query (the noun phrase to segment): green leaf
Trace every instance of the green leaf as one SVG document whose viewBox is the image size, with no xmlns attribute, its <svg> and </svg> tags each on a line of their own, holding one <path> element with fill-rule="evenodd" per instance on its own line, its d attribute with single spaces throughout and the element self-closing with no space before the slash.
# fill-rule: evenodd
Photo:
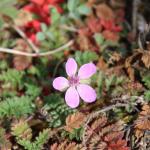
<svg viewBox="0 0 150 150">
<path fill-rule="evenodd" d="M 15 4 L 16 2 L 16 0 L 1 0 L 0 5 L 0 9 L 1 9 L 5 7 L 6 9 L 6 6 L 11 6 Z"/>
<path fill-rule="evenodd" d="M 78 63 L 80 66 L 86 63 L 90 63 L 89 62 L 98 60 L 98 56 L 95 52 L 87 51 L 83 52 L 85 53 L 78 51 L 75 53 L 75 58 Z"/>
<path fill-rule="evenodd" d="M 88 15 L 91 11 L 89 7 L 88 8 L 85 4 L 83 4 L 81 5 L 77 8 L 77 10 L 81 15 Z"/>
<path fill-rule="evenodd" d="M 4 86 L 4 83 L 6 86 L 6 84 L 11 86 L 12 87 L 17 88 L 18 86 L 20 90 L 23 86 L 22 82 L 23 80 L 24 72 L 22 71 L 18 71 L 14 69 L 9 69 L 6 71 L 1 72 L 0 77 L 0 81 L 2 81 Z"/>
<path fill-rule="evenodd" d="M 50 137 L 50 129 L 46 129 L 44 130 L 41 132 L 40 132 L 38 137 L 35 138 L 37 139 L 33 142 L 30 141 L 25 139 L 20 139 L 19 138 L 18 143 L 24 147 L 24 149 L 29 150 L 42 150 L 43 149 L 43 145 L 47 142 Z"/>
<path fill-rule="evenodd" d="M 95 33 L 94 36 L 94 38 L 97 44 L 100 46 L 104 43 L 105 40 L 103 36 L 101 36 L 103 35 L 99 33 Z"/>
<path fill-rule="evenodd" d="M 31 114 L 33 111 L 32 101 L 31 101 L 30 97 L 26 96 L 21 96 L 23 97 L 18 97 L 8 98 L 1 102 L 0 103 L 0 118 L 7 117 L 15 117 L 19 118 L 20 117 L 28 115 L 26 114 Z"/>
<path fill-rule="evenodd" d="M 68 0 L 67 6 L 69 11 L 71 12 L 75 11 L 75 10 L 77 7 L 80 1 L 81 0 Z"/>
<path fill-rule="evenodd" d="M 42 110 L 48 113 L 47 118 L 47 122 L 49 122 L 49 126 L 54 128 L 59 127 L 65 123 L 65 120 L 67 116 L 75 111 L 75 109 L 72 109 L 69 107 L 64 103 L 64 99 L 63 98 L 62 99 L 60 95 L 56 94 L 52 94 L 46 97 L 45 98 L 45 103 L 47 103 L 43 106 Z M 49 117 L 50 115 L 50 119 L 48 119 Z"/>
<path fill-rule="evenodd" d="M 4 23 L 0 18 L 0 28 L 2 28 L 4 24 Z"/>
<path fill-rule="evenodd" d="M 26 83 L 25 85 L 26 89 L 26 93 L 25 91 L 26 95 L 27 95 L 34 98 L 33 99 L 33 100 L 40 95 L 41 91 L 41 88 L 36 85 Z"/>
<path fill-rule="evenodd" d="M 104 84 L 104 79 L 105 81 L 104 74 L 101 72 L 99 72 L 97 81 L 98 89 L 98 96 L 101 97 Z"/>
<path fill-rule="evenodd" d="M 37 39 L 40 41 L 41 41 L 45 40 L 45 36 L 43 32 L 38 32 L 36 35 Z"/>
<path fill-rule="evenodd" d="M 53 24 L 59 21 L 60 19 L 60 15 L 57 10 L 56 8 L 52 8 L 51 11 L 51 20 L 52 24 Z"/>
<path fill-rule="evenodd" d="M 145 85 L 146 86 L 148 86 L 146 87 L 150 89 L 150 75 L 147 75 L 142 78 L 144 79 L 142 79 Z"/>
<path fill-rule="evenodd" d="M 36 141 L 34 142 L 37 148 L 38 149 L 42 149 L 44 144 L 45 143 L 46 143 L 50 136 L 50 129 L 46 129 L 44 130 L 41 132 L 40 132 L 38 137 L 36 137 Z"/>
<path fill-rule="evenodd" d="M 48 38 L 54 42 L 56 41 L 56 39 L 53 33 L 49 31 L 45 33 Z"/>
<path fill-rule="evenodd" d="M 115 84 L 116 80 L 117 79 L 115 75 L 113 75 L 111 76 L 105 80 L 106 86 L 107 91 L 109 91 L 111 86 L 114 84 Z"/>
<path fill-rule="evenodd" d="M 3 14 L 4 14 L 12 18 L 15 18 L 18 13 L 18 11 L 14 6 L 15 3 L 16 5 L 16 0 L 1 0 L 0 3 L 0 13 Z"/>
<path fill-rule="evenodd" d="M 19 11 L 14 7 L 4 7 L 6 8 L 1 8 L 0 13 L 1 13 L 10 17 L 13 19 L 16 18 L 17 15 Z"/>
<path fill-rule="evenodd" d="M 77 12 L 72 12 L 69 14 L 70 18 L 77 20 L 80 19 L 80 15 L 79 12 L 75 11 Z"/>
<path fill-rule="evenodd" d="M 47 30 L 48 29 L 46 24 L 45 23 L 41 23 L 41 28 L 42 32 L 46 32 Z"/>
<path fill-rule="evenodd" d="M 144 97 L 147 102 L 150 102 L 150 90 L 149 90 L 144 93 Z"/>
</svg>

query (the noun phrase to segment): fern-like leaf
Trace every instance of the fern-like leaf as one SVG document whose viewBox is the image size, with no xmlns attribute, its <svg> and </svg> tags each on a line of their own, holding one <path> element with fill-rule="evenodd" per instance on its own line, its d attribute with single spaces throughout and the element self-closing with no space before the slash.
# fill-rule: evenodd
<svg viewBox="0 0 150 150">
<path fill-rule="evenodd" d="M 19 117 L 27 115 L 32 113 L 33 111 L 33 105 L 31 100 L 30 97 L 26 96 L 21 96 L 23 97 L 18 97 L 8 98 L 1 102 L 0 103 L 0 118 L 7 117 L 15 117 L 19 118 Z"/>
<path fill-rule="evenodd" d="M 46 129 L 44 130 L 42 131 L 44 132 L 40 132 L 38 137 L 35 138 L 37 139 L 33 142 L 29 141 L 30 140 L 22 139 L 18 140 L 18 142 L 22 147 L 23 145 L 24 149 L 29 150 L 42 150 L 43 149 L 43 145 L 46 143 L 50 136 L 50 129 Z"/>
<path fill-rule="evenodd" d="M 8 69 L 7 71 L 3 71 L 0 75 L 0 81 L 4 83 L 2 84 L 6 84 L 10 86 L 11 88 L 13 86 L 14 88 L 18 88 L 16 87 L 21 88 L 22 88 L 22 80 L 24 73 L 22 70 L 21 72 L 14 69 Z"/>
</svg>

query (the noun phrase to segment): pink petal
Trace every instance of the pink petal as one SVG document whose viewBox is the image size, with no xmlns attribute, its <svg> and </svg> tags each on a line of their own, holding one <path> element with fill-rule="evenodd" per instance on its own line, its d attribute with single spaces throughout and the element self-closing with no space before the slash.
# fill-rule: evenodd
<svg viewBox="0 0 150 150">
<path fill-rule="evenodd" d="M 90 77 L 94 74 L 96 73 L 96 66 L 92 63 L 87 63 L 89 64 L 84 64 L 84 65 L 80 67 L 78 74 L 78 75 L 80 79 L 86 79 Z"/>
<path fill-rule="evenodd" d="M 63 77 L 58 77 L 54 79 L 53 83 L 53 87 L 57 90 L 62 91 L 66 89 L 69 85 L 69 83 L 67 79 Z"/>
<path fill-rule="evenodd" d="M 72 58 L 69 58 L 67 62 L 66 63 L 66 72 L 68 76 L 71 76 L 76 74 L 77 70 L 77 65 L 76 61 Z"/>
<path fill-rule="evenodd" d="M 94 89 L 88 85 L 84 84 L 80 84 L 77 86 L 77 90 L 81 98 L 86 102 L 90 103 L 95 101 L 96 99 L 96 93 Z"/>
<path fill-rule="evenodd" d="M 77 108 L 75 107 L 79 106 L 79 95 L 77 91 L 74 87 L 70 87 L 66 92 L 65 96 L 65 100 L 68 106 L 70 106 L 72 108 Z"/>
</svg>

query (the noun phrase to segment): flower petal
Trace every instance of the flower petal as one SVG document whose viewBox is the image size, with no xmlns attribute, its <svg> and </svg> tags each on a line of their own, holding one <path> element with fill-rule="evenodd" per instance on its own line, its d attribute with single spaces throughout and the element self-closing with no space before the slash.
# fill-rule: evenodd
<svg viewBox="0 0 150 150">
<path fill-rule="evenodd" d="M 62 91 L 66 89 L 69 85 L 69 83 L 67 79 L 63 77 L 58 77 L 54 79 L 53 83 L 53 87 L 57 90 Z"/>
<path fill-rule="evenodd" d="M 77 86 L 77 90 L 81 98 L 86 102 L 90 103 L 95 101 L 96 99 L 96 93 L 94 89 L 88 85 L 84 84 L 80 84 Z"/>
<path fill-rule="evenodd" d="M 74 87 L 70 87 L 66 92 L 65 96 L 65 100 L 68 106 L 70 106 L 72 108 L 76 108 L 79 104 L 79 95 L 77 91 Z"/>
<path fill-rule="evenodd" d="M 79 78 L 82 79 L 86 79 L 90 77 L 94 74 L 96 73 L 96 68 L 95 64 L 91 63 L 87 63 L 89 64 L 84 64 L 84 65 L 80 67 L 78 74 Z"/>
<path fill-rule="evenodd" d="M 68 76 L 71 76 L 76 74 L 77 70 L 77 65 L 76 61 L 72 58 L 69 58 L 67 62 L 66 63 L 66 72 Z"/>
</svg>

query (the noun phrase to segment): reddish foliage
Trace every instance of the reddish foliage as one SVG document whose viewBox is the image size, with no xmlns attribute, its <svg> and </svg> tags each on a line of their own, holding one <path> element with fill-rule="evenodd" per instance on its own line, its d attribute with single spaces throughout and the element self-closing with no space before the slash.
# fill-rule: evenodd
<svg viewBox="0 0 150 150">
<path fill-rule="evenodd" d="M 107 20 L 101 19 L 100 22 L 104 29 L 107 30 L 113 31 L 116 32 L 120 32 L 122 29 L 122 27 L 118 25 L 115 24 L 115 20 Z"/>
<path fill-rule="evenodd" d="M 92 17 L 94 18 L 91 18 L 87 20 L 87 24 L 89 28 L 93 33 L 100 32 L 102 29 L 102 25 L 99 20 L 99 19 Z"/>
<path fill-rule="evenodd" d="M 118 141 L 110 143 L 108 147 L 109 147 L 108 150 L 130 150 L 129 146 L 128 148 L 127 146 L 127 142 L 125 140 L 119 139 Z"/>
<path fill-rule="evenodd" d="M 104 30 L 102 33 L 103 37 L 108 40 L 116 42 L 118 41 L 120 37 L 119 37 L 118 33 L 107 30 Z"/>
<path fill-rule="evenodd" d="M 24 10 L 29 12 L 37 16 L 37 19 L 35 19 L 29 22 L 23 27 L 27 36 L 35 43 L 38 43 L 36 37 L 36 33 L 40 31 L 41 30 L 40 25 L 42 23 L 44 23 L 48 25 L 50 24 L 50 15 L 49 11 L 50 7 L 55 7 L 59 13 L 62 13 L 63 11 L 61 7 L 58 5 L 64 1 L 65 0 L 30 0 L 30 3 L 22 8 L 24 9 Z"/>
</svg>

